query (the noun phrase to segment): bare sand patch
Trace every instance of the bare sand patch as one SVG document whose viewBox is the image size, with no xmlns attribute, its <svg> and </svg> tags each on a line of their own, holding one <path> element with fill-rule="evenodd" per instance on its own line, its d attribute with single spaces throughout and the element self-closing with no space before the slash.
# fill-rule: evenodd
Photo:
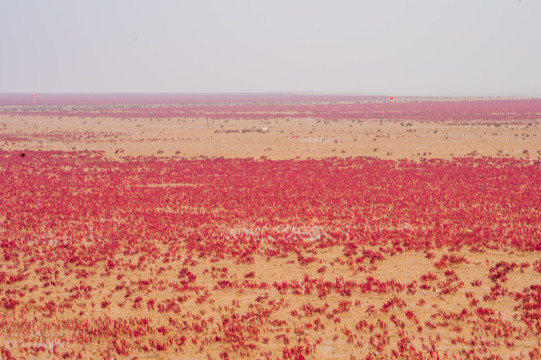
<svg viewBox="0 0 541 360">
<path fill-rule="evenodd" d="M 282 159 L 368 156 L 389 159 L 450 158 L 468 156 L 500 156 L 537 159 L 541 154 L 541 127 L 537 125 L 460 125 L 406 121 L 402 122 L 356 121 L 338 121 L 334 122 L 312 119 L 234 120 L 210 120 L 208 129 L 206 119 L 174 119 L 62 118 L 24 117 L 0 115 L 0 146 L 7 150 L 93 150 L 104 151 L 107 157 L 118 158 L 128 156 L 228 157 Z"/>
</svg>

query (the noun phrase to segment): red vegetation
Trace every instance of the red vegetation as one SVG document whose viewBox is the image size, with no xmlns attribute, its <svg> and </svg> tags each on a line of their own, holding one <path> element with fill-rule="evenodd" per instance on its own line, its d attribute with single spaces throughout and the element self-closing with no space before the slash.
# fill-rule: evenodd
<svg viewBox="0 0 541 360">
<path fill-rule="evenodd" d="M 1 105 L 28 105 L 22 107 L 6 108 L 5 114 L 33 116 L 85 117 L 155 118 L 190 118 L 229 119 L 250 119 L 261 120 L 281 118 L 302 119 L 310 118 L 328 121 L 349 120 L 357 121 L 366 120 L 381 120 L 397 122 L 409 121 L 432 122 L 447 122 L 457 124 L 528 124 L 537 122 L 541 116 L 541 99 L 501 100 L 396 102 L 384 101 L 377 97 L 358 97 L 359 103 L 351 103 L 356 98 L 324 96 L 319 97 L 298 95 L 268 96 L 263 95 L 251 97 L 221 95 L 205 97 L 199 96 L 137 96 L 133 99 L 103 95 L 103 100 L 94 100 L 90 95 L 86 98 L 82 95 L 78 106 L 63 108 L 56 106 L 30 106 L 35 101 L 42 101 L 37 99 L 15 100 L 7 97 Z M 52 100 L 41 104 L 73 104 L 74 100 L 67 95 L 67 100 Z M 107 104 L 89 106 L 83 104 Z"/>
<path fill-rule="evenodd" d="M 363 359 L 392 358 L 434 359 L 454 358 L 489 359 L 490 349 L 510 348 L 525 340 L 531 355 L 537 357 L 541 330 L 541 286 L 533 284 L 517 292 L 506 287 L 508 278 L 525 271 L 537 274 L 541 265 L 536 260 L 531 267 L 503 261 L 488 264 L 490 293 L 476 294 L 484 282 L 460 277 L 460 268 L 472 265 L 460 248 L 475 250 L 475 254 L 486 250 L 541 251 L 541 165 L 517 159 L 471 158 L 414 162 L 358 158 L 293 161 L 201 159 L 189 160 L 142 158 L 111 161 L 94 152 L 26 152 L 24 159 L 19 153 L 0 151 L 0 286 L 0 333 L 4 337 L 21 335 L 20 343 L 5 341 L 0 348 L 2 358 L 10 358 L 15 349 L 26 356 L 76 358 L 79 350 L 99 347 L 99 357 L 131 357 L 164 351 L 184 358 L 213 348 L 223 358 L 276 358 L 277 354 L 261 354 L 266 345 L 274 345 L 283 359 L 318 358 L 325 350 L 349 346 L 362 350 Z M 417 275 L 411 282 L 377 278 L 378 265 L 408 251 L 420 251 L 419 259 L 434 267 Z M 299 277 L 262 282 L 263 271 L 251 269 L 256 261 L 282 260 L 299 271 Z M 464 301 L 459 311 L 447 311 L 428 306 L 425 297 L 444 298 L 456 294 Z M 495 302 L 501 298 L 515 302 L 514 319 L 502 317 Z M 440 329 L 452 334 L 453 352 L 441 345 Z M 339 248 L 331 261 L 322 262 L 321 253 Z M 233 295 L 252 293 L 254 301 L 245 304 Z M 351 277 L 332 276 L 338 268 L 351 270 Z M 227 302 L 212 295 L 229 294 Z M 234 265 L 239 268 L 239 276 L 232 276 Z M 323 340 L 325 331 L 333 335 Z M 442 246 L 450 251 L 441 255 Z M 298 299 L 298 305 L 286 299 Z"/>
<path fill-rule="evenodd" d="M 142 238 L 169 244 L 173 241 L 185 244 L 190 254 L 206 257 L 232 257 L 244 263 L 256 253 L 272 256 L 294 252 L 306 246 L 329 246 L 336 244 L 373 245 L 422 250 L 443 246 L 508 247 L 524 250 L 541 250 L 540 223 L 540 205 L 541 174 L 539 165 L 520 160 L 484 158 L 479 159 L 431 160 L 418 163 L 407 161 L 391 161 L 365 158 L 292 161 L 226 160 L 222 159 L 182 160 L 108 161 L 95 153 L 29 152 L 24 159 L 17 153 L 0 152 L 3 226 L 2 231 L 2 255 L 5 260 L 17 261 L 20 255 L 50 256 L 70 262 L 87 263 L 111 259 L 119 252 L 137 253 L 149 245 Z M 434 264 L 440 268 L 465 262 L 465 258 L 454 255 L 444 255 Z M 384 259 L 383 252 L 364 249 L 359 260 L 372 263 Z M 0 282 L 18 282 L 26 275 L 1 273 Z M 188 269 L 181 269 L 178 277 L 188 283 L 196 280 Z M 305 265 L 315 260 L 301 255 L 298 260 Z M 46 254 L 39 253 L 41 243 L 49 245 Z M 236 230 L 224 235 L 223 228 Z M 99 233 L 101 242 L 91 238 Z"/>
</svg>

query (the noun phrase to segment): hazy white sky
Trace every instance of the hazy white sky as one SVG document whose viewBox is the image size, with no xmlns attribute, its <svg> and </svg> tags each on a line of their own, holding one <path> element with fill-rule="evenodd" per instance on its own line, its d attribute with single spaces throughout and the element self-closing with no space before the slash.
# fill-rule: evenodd
<svg viewBox="0 0 541 360">
<path fill-rule="evenodd" d="M 312 92 L 399 95 L 518 95 L 541 96 L 541 0 L 426 0 L 318 1 L 310 0 L 236 1 L 94 0 L 90 1 L 0 0 L 0 92 Z"/>
</svg>

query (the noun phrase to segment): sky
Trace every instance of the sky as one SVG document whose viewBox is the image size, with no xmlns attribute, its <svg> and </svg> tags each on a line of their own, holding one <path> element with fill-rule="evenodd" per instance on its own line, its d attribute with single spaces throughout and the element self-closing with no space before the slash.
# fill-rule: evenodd
<svg viewBox="0 0 541 360">
<path fill-rule="evenodd" d="M 304 92 L 409 96 L 541 96 L 541 0 L 391 0 L 353 1 L 283 0 L 263 1 L 249 0 L 183 1 L 102 0 L 84 1 L 62 0 L 37 0 L 15 1 L 1 0 L 0 8 L 0 92 L 45 93 L 74 93 L 127 92 L 131 93 Z"/>
</svg>

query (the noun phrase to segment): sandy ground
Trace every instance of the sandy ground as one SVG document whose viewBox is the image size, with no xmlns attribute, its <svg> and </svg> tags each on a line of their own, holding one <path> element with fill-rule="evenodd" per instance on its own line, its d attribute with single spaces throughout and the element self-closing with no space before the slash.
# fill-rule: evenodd
<svg viewBox="0 0 541 360">
<path fill-rule="evenodd" d="M 386 122 L 328 122 L 317 120 L 292 120 L 278 119 L 265 121 L 237 120 L 209 120 L 209 128 L 205 119 L 166 119 L 66 118 L 14 117 L 3 115 L 0 119 L 0 148 L 8 150 L 101 150 L 109 157 L 136 156 L 143 155 L 193 157 L 203 156 L 216 157 L 244 157 L 278 159 L 371 156 L 389 159 L 451 158 L 465 156 L 506 156 L 536 159 L 541 155 L 541 125 L 452 125 L 406 121 L 402 123 Z"/>
<path fill-rule="evenodd" d="M 424 253 L 409 252 L 397 254 L 373 263 L 347 264 L 340 261 L 344 248 L 336 247 L 305 255 L 316 257 L 315 262 L 301 266 L 296 258 L 256 258 L 254 264 L 240 264 L 229 261 L 195 261 L 189 269 L 198 278 L 194 284 L 206 288 L 207 292 L 187 292 L 185 298 L 158 283 L 175 282 L 185 261 L 178 260 L 167 264 L 149 261 L 145 271 L 113 271 L 104 276 L 105 266 L 85 270 L 96 272 L 83 279 L 69 264 L 64 266 L 65 276 L 38 279 L 34 275 L 25 281 L 2 286 L 3 290 L 26 291 L 37 303 L 25 305 L 25 311 L 35 311 L 36 323 L 51 325 L 51 334 L 33 333 L 34 324 L 23 323 L 15 316 L 4 322 L 0 344 L 10 349 L 14 355 L 21 355 L 17 348 L 22 345 L 46 348 L 37 357 L 62 357 L 64 351 L 82 352 L 85 358 L 102 357 L 108 340 L 93 340 L 89 343 L 77 342 L 76 333 L 55 334 L 54 324 L 66 319 L 126 319 L 151 318 L 153 328 L 164 327 L 163 336 L 153 335 L 156 340 L 165 341 L 181 326 L 170 319 L 192 326 L 182 331 L 188 339 L 181 353 L 166 351 L 140 352 L 130 341 L 130 356 L 138 359 L 199 358 L 227 358 L 222 354 L 232 350 L 216 339 L 224 324 L 224 317 L 243 318 L 246 324 L 259 330 L 258 336 L 246 338 L 246 343 L 258 344 L 258 349 L 247 357 L 282 358 L 282 347 L 298 344 L 295 339 L 308 338 L 312 351 L 308 358 L 325 359 L 363 358 L 370 352 L 377 354 L 378 344 L 369 343 L 369 339 L 378 339 L 377 333 L 389 332 L 393 349 L 401 338 L 407 337 L 416 348 L 423 352 L 430 348 L 466 359 L 462 350 L 479 349 L 479 342 L 486 341 L 492 354 L 499 354 L 506 359 L 526 357 L 539 343 L 539 338 L 519 336 L 527 328 L 518 317 L 517 302 L 507 297 L 488 299 L 495 284 L 489 278 L 489 268 L 501 261 L 532 264 L 541 257 L 536 253 L 515 253 L 503 250 L 475 253 L 464 250 L 456 254 L 464 256 L 468 261 L 436 269 L 434 265 L 449 249 L 435 250 L 432 259 Z M 388 159 L 450 158 L 465 156 L 504 156 L 537 159 L 541 156 L 541 127 L 537 125 L 474 126 L 418 123 L 409 121 L 403 123 L 300 120 L 211 120 L 208 127 L 205 119 L 38 118 L 1 115 L 0 120 L 0 148 L 4 150 L 99 150 L 115 160 L 126 156 L 241 157 L 279 159 L 372 156 Z M 371 276 L 380 281 L 393 280 L 406 285 L 416 282 L 415 290 L 383 294 L 355 292 L 345 297 L 334 292 L 321 298 L 317 293 L 298 295 L 291 291 L 215 288 L 220 280 L 271 284 L 276 281 L 303 282 L 306 276 L 332 282 L 348 280 L 362 282 Z M 529 266 L 511 271 L 504 286 L 509 291 L 519 291 L 541 282 L 541 274 Z M 488 326 L 481 315 L 476 314 L 459 319 L 448 314 L 475 311 L 480 307 L 493 309 L 500 313 L 499 322 Z M 153 298 L 157 306 L 171 299 L 179 306 L 178 310 L 158 311 L 147 304 Z M 67 289 L 84 285 L 93 286 L 88 297 L 75 298 Z M 251 322 L 250 314 L 272 308 L 272 315 L 263 323 Z M 383 305 L 397 295 L 405 303 L 386 312 Z M 69 307 L 49 311 L 42 306 L 52 300 L 57 304 L 70 303 Z M 512 345 L 497 333 L 512 328 Z M 137 287 L 137 281 L 152 278 L 152 286 Z M 324 309 L 317 313 L 306 310 L 306 303 Z M 423 281 L 420 277 L 429 273 L 435 274 L 436 280 Z M 52 279 L 61 280 L 61 286 L 42 285 Z M 202 324 L 204 319 L 207 328 L 195 331 L 194 324 Z M 75 345 L 62 342 L 74 335 Z M 140 341 L 149 344 L 149 336 L 141 336 Z M 431 285 L 423 291 L 417 287 L 424 283 Z M 381 321 L 390 324 L 388 328 L 380 326 Z M 450 293 L 442 294 L 450 283 Z M 25 270 L 33 274 L 37 267 Z M 53 268 L 62 264 L 45 264 Z M 473 339 L 477 344 L 464 344 Z M 245 278 L 252 271 L 255 277 Z M 410 310 L 415 317 L 406 316 Z M 122 353 L 112 355 L 123 358 Z"/>
<path fill-rule="evenodd" d="M 481 253 L 462 251 L 451 253 L 467 261 L 439 268 L 435 265 L 448 250 L 434 250 L 430 259 L 425 252 L 399 253 L 374 262 L 344 263 L 343 248 L 335 246 L 310 255 L 317 260 L 302 266 L 295 257 L 269 259 L 257 255 L 253 264 L 240 264 L 233 261 L 194 261 L 187 266 L 196 279 L 191 285 L 202 287 L 203 291 L 173 291 L 169 285 L 178 282 L 179 269 L 186 268 L 186 259 L 169 262 L 143 261 L 142 268 L 133 271 L 109 270 L 101 266 L 83 268 L 68 264 L 47 263 L 45 268 L 63 268 L 60 276 L 41 272 L 45 266 L 37 264 L 27 270 L 40 274 L 40 280 L 33 276 L 28 280 L 11 285 L 3 285 L 4 291 L 17 290 L 27 292 L 37 303 L 26 303 L 20 311 L 31 312 L 38 323 L 26 320 L 28 316 L 10 318 L 4 325 L 0 345 L 12 344 L 12 353 L 22 355 L 17 349 L 43 346 L 39 357 L 54 357 L 81 352 L 85 358 L 102 357 L 113 339 L 119 343 L 125 338 L 130 356 L 140 359 L 170 359 L 174 358 L 217 359 L 226 351 L 232 359 L 240 355 L 224 339 L 224 319 L 244 319 L 244 327 L 237 330 L 237 335 L 243 337 L 246 344 L 257 344 L 257 351 L 251 352 L 250 358 L 282 358 L 282 348 L 300 344 L 310 347 L 310 359 L 338 359 L 363 358 L 370 353 L 378 353 L 377 335 L 387 334 L 390 340 L 384 349 L 395 348 L 402 337 L 423 353 L 433 345 L 438 352 L 459 355 L 461 350 L 480 349 L 479 341 L 490 343 L 488 354 L 499 354 L 505 358 L 527 354 L 540 344 L 538 338 L 519 335 L 527 331 L 516 302 L 506 295 L 489 301 L 494 282 L 489 279 L 489 269 L 499 262 L 532 264 L 540 256 L 532 253 L 517 253 L 498 250 Z M 332 290 L 325 297 L 313 289 L 311 293 L 296 293 L 291 289 L 281 291 L 271 284 L 284 282 L 302 284 L 308 277 L 321 281 L 366 283 L 372 277 L 382 282 L 391 281 L 405 286 L 404 290 L 381 293 L 354 290 L 348 296 Z M 541 274 L 529 267 L 513 269 L 502 284 L 505 291 L 519 291 L 541 282 Z M 150 347 L 151 351 L 141 351 L 120 325 L 130 319 L 149 319 L 151 328 L 163 330 L 163 334 L 140 335 L 135 338 Z M 188 338 L 181 351 L 151 349 L 154 341 L 164 343 L 180 333 Z M 77 321 L 98 320 L 94 336 L 77 330 Z M 478 308 L 495 310 L 496 316 L 484 316 L 477 313 Z M 384 304 L 396 298 L 404 302 L 386 309 Z M 268 284 L 267 288 L 247 288 L 245 284 Z M 220 289 L 220 283 L 228 281 L 237 285 Z M 137 258 L 124 257 L 124 263 L 138 263 Z M 117 334 L 111 339 L 115 321 L 119 321 Z M 422 280 L 427 273 L 434 276 L 428 280 Z M 122 351 L 111 356 L 123 358 Z M 167 256 L 165 247 L 159 257 Z M 237 340 L 227 339 L 235 345 Z"/>
</svg>

